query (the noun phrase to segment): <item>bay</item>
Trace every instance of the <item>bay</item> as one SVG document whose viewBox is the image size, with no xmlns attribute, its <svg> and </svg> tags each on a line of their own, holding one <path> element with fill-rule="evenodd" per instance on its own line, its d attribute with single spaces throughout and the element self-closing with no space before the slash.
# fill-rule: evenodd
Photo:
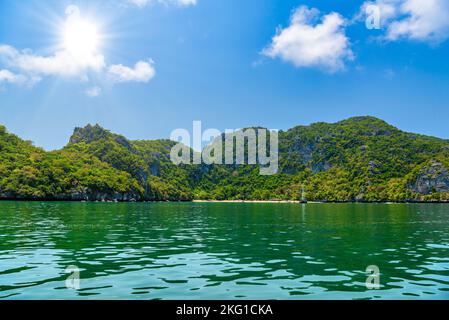
<svg viewBox="0 0 449 320">
<path fill-rule="evenodd" d="M 445 204 L 312 204 L 262 203 L 102 203 L 50 202 L 0 202 L 0 299 L 449 299 L 449 206 Z M 380 290 L 369 290 L 366 285 L 368 266 L 377 266 L 380 271 Z M 66 288 L 66 281 L 70 274 L 65 271 L 71 266 L 76 267 L 80 277 L 78 289 Z"/>
</svg>

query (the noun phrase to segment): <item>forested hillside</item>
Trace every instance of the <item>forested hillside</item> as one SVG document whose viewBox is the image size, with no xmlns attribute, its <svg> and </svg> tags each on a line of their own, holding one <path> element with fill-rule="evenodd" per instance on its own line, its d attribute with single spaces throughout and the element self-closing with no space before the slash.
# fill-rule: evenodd
<svg viewBox="0 0 449 320">
<path fill-rule="evenodd" d="M 47 152 L 7 132 L 6 128 L 0 126 L 0 199 L 128 201 L 187 201 L 195 199 L 216 200 L 298 200 L 301 196 L 301 189 L 305 190 L 307 199 L 311 201 L 443 201 L 449 200 L 449 141 L 441 139 L 403 132 L 381 120 L 371 117 L 356 117 L 333 124 L 319 123 L 308 126 L 299 126 L 279 133 L 279 173 L 271 176 L 261 176 L 256 165 L 174 165 L 170 160 L 170 150 L 176 143 L 168 140 L 144 141 L 131 141 L 120 135 L 112 133 L 98 125 L 76 128 L 66 147 L 59 151 Z"/>
</svg>

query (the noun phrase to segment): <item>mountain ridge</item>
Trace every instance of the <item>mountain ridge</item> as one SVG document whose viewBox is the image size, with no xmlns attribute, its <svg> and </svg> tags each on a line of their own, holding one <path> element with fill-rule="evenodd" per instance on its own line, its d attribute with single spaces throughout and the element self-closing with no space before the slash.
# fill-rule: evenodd
<svg viewBox="0 0 449 320">
<path fill-rule="evenodd" d="M 319 122 L 307 126 L 299 125 L 285 131 L 279 131 L 279 158 L 280 172 L 273 176 L 259 176 L 257 166 L 243 165 L 174 165 L 170 160 L 170 150 L 176 143 L 167 139 L 149 140 L 131 140 L 105 129 L 97 124 L 75 129 L 66 146 L 62 149 L 48 152 L 7 132 L 5 126 L 0 126 L 0 199 L 116 201 L 190 201 L 194 199 L 205 200 L 297 200 L 305 187 L 308 200 L 318 201 L 449 201 L 449 140 L 402 131 L 382 120 L 371 116 L 357 116 L 333 123 Z"/>
</svg>

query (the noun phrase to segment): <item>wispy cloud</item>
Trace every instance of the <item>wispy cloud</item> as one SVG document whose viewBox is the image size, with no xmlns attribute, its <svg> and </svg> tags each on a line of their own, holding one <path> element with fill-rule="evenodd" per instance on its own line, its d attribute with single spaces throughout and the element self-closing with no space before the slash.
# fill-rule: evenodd
<svg viewBox="0 0 449 320">
<path fill-rule="evenodd" d="M 8 45 L 0 45 L 0 56 L 7 65 L 18 69 L 25 73 L 44 76 L 62 76 L 67 77 L 80 76 L 84 73 L 91 70 L 97 72 L 102 70 L 106 66 L 103 54 L 94 54 L 86 58 L 78 59 L 68 52 L 63 50 L 56 52 L 52 55 L 48 56 L 43 56 L 34 54 L 29 50 L 20 51 L 13 47 Z"/>
<path fill-rule="evenodd" d="M 349 40 L 345 33 L 345 20 L 340 14 L 333 12 L 323 16 L 320 19 L 320 11 L 314 8 L 310 9 L 305 6 L 301 6 L 294 11 L 291 17 L 289 26 L 284 29 L 280 28 L 269 46 L 263 50 L 263 54 L 272 58 L 280 58 L 285 61 L 292 62 L 297 68 L 306 67 L 315 67 L 331 73 L 344 69 L 346 60 L 352 60 L 354 55 L 351 49 Z"/>
<path fill-rule="evenodd" d="M 3 82 L 17 84 L 21 84 L 25 82 L 26 82 L 27 78 L 25 76 L 12 73 L 11 71 L 4 69 L 2 70 L 0 70 L 0 84 Z"/>
<path fill-rule="evenodd" d="M 97 97 L 101 95 L 102 91 L 103 90 L 99 87 L 93 87 L 86 90 L 86 95 L 90 97 Z"/>
<path fill-rule="evenodd" d="M 154 77 L 156 73 L 153 63 L 154 64 L 151 60 L 147 62 L 145 61 L 141 61 L 137 62 L 134 68 L 127 67 L 120 64 L 118 65 L 114 65 L 110 66 L 108 71 L 111 76 L 115 82 L 128 82 L 132 81 L 139 82 L 148 82 Z"/>
</svg>

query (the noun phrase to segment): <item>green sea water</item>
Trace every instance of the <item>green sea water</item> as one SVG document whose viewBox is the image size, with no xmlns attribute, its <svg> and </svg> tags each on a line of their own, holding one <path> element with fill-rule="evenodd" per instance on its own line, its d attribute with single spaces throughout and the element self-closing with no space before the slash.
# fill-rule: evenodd
<svg viewBox="0 0 449 320">
<path fill-rule="evenodd" d="M 449 205 L 441 204 L 263 204 L 247 203 L 76 203 L 0 202 L 0 299 L 449 299 Z M 380 271 L 378 290 L 366 288 L 367 266 L 377 266 Z M 66 288 L 66 268 L 73 265 L 79 269 L 79 289 Z"/>
</svg>

